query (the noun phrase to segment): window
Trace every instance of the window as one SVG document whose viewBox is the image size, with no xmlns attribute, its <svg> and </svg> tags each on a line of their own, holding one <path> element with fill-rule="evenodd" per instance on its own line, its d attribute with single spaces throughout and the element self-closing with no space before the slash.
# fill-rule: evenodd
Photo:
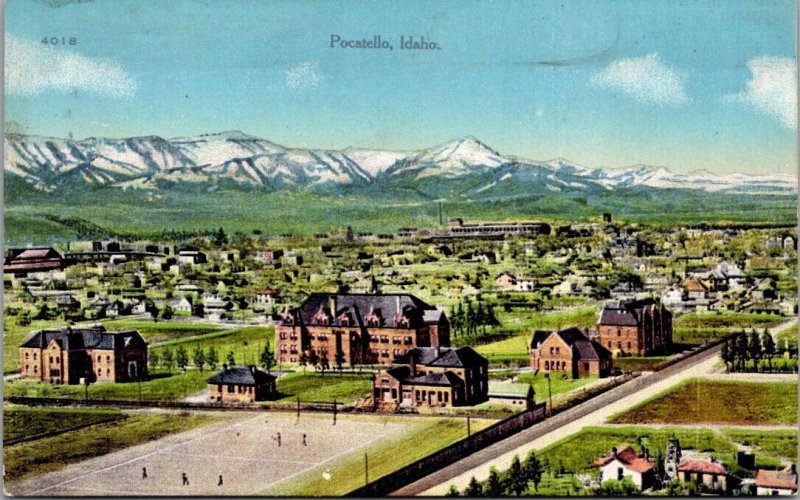
<svg viewBox="0 0 800 500">
<path fill-rule="evenodd" d="M 102 376 L 102 370 L 98 368 L 97 373 L 98 377 Z"/>
<path fill-rule="evenodd" d="M 24 371 L 27 372 L 29 369 L 28 365 L 25 365 Z"/>
<path fill-rule="evenodd" d="M 108 362 L 110 362 L 111 358 L 110 355 L 107 355 L 106 360 Z"/>
<path fill-rule="evenodd" d="M 53 364 L 51 363 L 53 363 L 53 358 L 51 355 L 49 358 L 49 363 Z"/>
<path fill-rule="evenodd" d="M 550 353 L 551 355 L 555 353 L 554 347 L 550 347 Z"/>
<path fill-rule="evenodd" d="M 223 387 L 222 384 L 218 384 L 217 387 L 217 391 L 221 393 L 223 389 L 221 388 Z"/>
<path fill-rule="evenodd" d="M 29 353 L 27 352 L 25 352 L 25 359 L 27 360 L 29 357 Z"/>
<path fill-rule="evenodd" d="M 620 467 L 618 467 L 617 470 L 617 480 L 620 480 L 620 482 L 623 478 L 623 469 Z"/>
<path fill-rule="evenodd" d="M 33 359 L 36 360 L 37 358 L 37 354 L 35 351 L 33 354 Z"/>
<path fill-rule="evenodd" d="M 560 348 L 559 347 L 555 347 L 555 354 L 559 354 L 560 350 Z"/>
<path fill-rule="evenodd" d="M 618 327 L 617 332 L 617 336 L 620 337 L 621 335 L 621 331 Z"/>
<path fill-rule="evenodd" d="M 98 363 L 101 362 L 101 357 L 99 354 L 97 357 L 97 361 Z"/>
<path fill-rule="evenodd" d="M 548 365 L 550 365 L 549 361 L 546 360 L 545 363 L 545 370 L 549 370 L 550 366 Z"/>
<path fill-rule="evenodd" d="M 631 342 L 627 342 L 627 348 L 630 349 L 631 349 Z"/>
<path fill-rule="evenodd" d="M 228 385 L 227 387 L 228 393 L 233 393 L 234 391 L 234 386 L 232 385 Z"/>
</svg>

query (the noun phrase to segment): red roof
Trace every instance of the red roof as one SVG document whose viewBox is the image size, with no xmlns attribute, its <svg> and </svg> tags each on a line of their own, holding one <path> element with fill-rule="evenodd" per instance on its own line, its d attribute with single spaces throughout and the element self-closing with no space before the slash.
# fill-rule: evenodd
<svg viewBox="0 0 800 500">
<path fill-rule="evenodd" d="M 60 269 L 63 267 L 63 263 L 59 260 L 55 259 L 32 262 L 16 262 L 4 265 L 4 272 L 11 272 L 28 271 L 39 270 Z"/>
<path fill-rule="evenodd" d="M 625 446 L 616 452 L 616 456 L 612 451 L 612 453 L 595 461 L 595 466 L 602 467 L 616 459 L 628 468 L 639 473 L 643 473 L 655 467 L 656 465 L 643 457 L 637 455 L 630 446 Z"/>
<path fill-rule="evenodd" d="M 678 471 L 720 475 L 725 475 L 727 472 L 726 468 L 721 464 L 717 462 L 713 462 L 709 460 L 683 460 L 678 467 Z"/>
<path fill-rule="evenodd" d="M 781 471 L 776 471 L 760 469 L 757 472 L 755 480 L 757 486 L 769 488 L 777 488 L 793 490 L 797 489 L 797 474 L 787 470 Z"/>
<path fill-rule="evenodd" d="M 24 251 L 15 257 L 14 260 L 36 259 L 40 259 L 47 258 L 53 250 L 50 248 L 32 248 Z"/>
<path fill-rule="evenodd" d="M 257 291 L 256 294 L 261 295 L 275 295 L 278 293 L 274 290 L 270 289 L 263 289 Z"/>
</svg>

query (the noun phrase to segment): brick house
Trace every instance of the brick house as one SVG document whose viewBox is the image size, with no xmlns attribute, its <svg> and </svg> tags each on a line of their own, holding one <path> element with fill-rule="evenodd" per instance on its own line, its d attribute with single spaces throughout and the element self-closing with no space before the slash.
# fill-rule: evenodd
<svg viewBox="0 0 800 500">
<path fill-rule="evenodd" d="M 647 450 L 642 453 L 637 455 L 632 448 L 628 446 L 624 446 L 618 450 L 615 446 L 610 454 L 596 460 L 593 464 L 600 469 L 599 483 L 609 480 L 622 480 L 628 476 L 636 486 L 641 490 L 647 489 L 655 485 L 657 473 L 656 464 L 650 460 Z"/>
<path fill-rule="evenodd" d="M 661 304 L 659 300 L 651 298 L 619 301 L 605 306 L 598 322 L 599 342 L 613 353 L 634 356 L 647 356 L 664 350 L 672 346 L 672 313 Z"/>
<path fill-rule="evenodd" d="M 263 401 L 276 393 L 276 377 L 258 369 L 254 366 L 244 367 L 230 367 L 224 364 L 222 369 L 208 380 L 209 399 L 216 401 L 231 401 L 248 402 Z"/>
<path fill-rule="evenodd" d="M 82 378 L 92 382 L 127 382 L 147 377 L 147 361 L 148 345 L 137 331 L 108 332 L 102 325 L 93 327 L 76 329 L 69 328 L 42 330 L 33 333 L 24 340 L 19 349 L 20 363 L 20 374 L 23 378 L 36 379 L 45 382 L 63 384 L 78 384 Z"/>
<path fill-rule="evenodd" d="M 605 377 L 611 374 L 613 366 L 613 360 L 611 352 L 596 341 L 589 339 L 586 332 L 574 327 L 552 332 L 546 331 L 536 331 L 531 342 L 530 359 L 531 370 L 549 373 L 563 373 L 572 378 L 591 376 Z"/>
<path fill-rule="evenodd" d="M 297 310 L 285 310 L 276 327 L 276 351 L 279 362 L 297 363 L 303 352 L 309 353 L 313 350 L 320 358 L 325 357 L 332 366 L 336 363 L 337 354 L 343 364 L 390 364 L 393 359 L 416 347 L 446 347 L 450 345 L 449 323 L 445 313 L 411 295 L 402 293 L 378 294 L 345 294 L 313 293 Z"/>
<path fill-rule="evenodd" d="M 443 347 L 417 347 L 396 359 L 397 365 L 383 371 L 373 380 L 373 401 L 377 405 L 382 403 L 405 407 L 428 406 L 444 406 L 448 407 L 480 404 L 488 399 L 488 361 L 470 347 L 451 348 Z"/>
</svg>

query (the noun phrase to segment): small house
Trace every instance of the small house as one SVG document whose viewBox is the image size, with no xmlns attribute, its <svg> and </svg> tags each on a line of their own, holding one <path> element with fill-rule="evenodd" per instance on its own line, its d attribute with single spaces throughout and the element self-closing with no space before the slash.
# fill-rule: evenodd
<svg viewBox="0 0 800 500">
<path fill-rule="evenodd" d="M 216 401 L 229 401 L 248 402 L 263 401 L 276 393 L 276 377 L 258 369 L 254 366 L 244 367 L 232 367 L 225 364 L 219 372 L 208 380 L 209 399 Z"/>
</svg>

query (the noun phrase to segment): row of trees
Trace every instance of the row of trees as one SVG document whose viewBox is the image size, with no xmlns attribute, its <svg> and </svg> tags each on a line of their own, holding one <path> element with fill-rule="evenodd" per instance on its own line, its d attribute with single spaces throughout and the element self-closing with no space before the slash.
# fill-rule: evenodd
<svg viewBox="0 0 800 500">
<path fill-rule="evenodd" d="M 450 322 L 454 336 L 462 335 L 473 336 L 477 334 L 479 330 L 485 334 L 487 327 L 495 327 L 501 325 L 495 314 L 493 305 L 484 305 L 481 301 L 477 301 L 477 305 L 474 308 L 472 302 L 465 300 L 464 303 L 460 302 L 457 305 L 450 313 Z"/>
<path fill-rule="evenodd" d="M 531 484 L 537 493 L 545 469 L 541 461 L 536 457 L 535 452 L 531 450 L 523 463 L 516 454 L 508 470 L 501 472 L 494 467 L 491 468 L 489 478 L 482 483 L 472 477 L 466 489 L 461 493 L 453 485 L 446 496 L 487 497 L 522 496 L 528 494 Z"/>
<path fill-rule="evenodd" d="M 300 364 L 305 371 L 306 367 L 310 366 L 319 371 L 324 375 L 324 372 L 330 370 L 330 361 L 326 353 L 318 354 L 312 349 L 310 350 L 301 352 L 299 359 Z M 333 360 L 335 367 L 340 373 L 342 372 L 345 359 L 345 354 L 341 351 L 337 351 L 334 356 Z"/>
<path fill-rule="evenodd" d="M 200 345 L 196 345 L 191 351 L 191 355 L 183 345 L 179 345 L 174 351 L 169 347 L 162 350 L 151 349 L 149 353 L 149 361 L 151 368 L 164 367 L 170 373 L 176 366 L 185 372 L 190 360 L 202 372 L 207 364 L 211 370 L 216 370 L 220 361 L 219 354 L 214 346 L 210 346 L 206 351 Z M 276 365 L 276 358 L 268 340 L 259 358 L 260 366 L 269 372 Z M 236 366 L 236 361 L 233 351 L 228 351 L 225 360 L 228 366 Z"/>
<path fill-rule="evenodd" d="M 761 360 L 767 360 L 767 371 L 773 371 L 773 358 L 782 356 L 782 350 L 776 344 L 770 332 L 766 328 L 760 336 L 754 328 L 749 334 L 743 331 L 734 337 L 725 341 L 721 347 L 721 356 L 726 366 L 727 371 L 734 372 L 757 371 Z M 752 361 L 752 366 L 748 365 Z"/>
</svg>

